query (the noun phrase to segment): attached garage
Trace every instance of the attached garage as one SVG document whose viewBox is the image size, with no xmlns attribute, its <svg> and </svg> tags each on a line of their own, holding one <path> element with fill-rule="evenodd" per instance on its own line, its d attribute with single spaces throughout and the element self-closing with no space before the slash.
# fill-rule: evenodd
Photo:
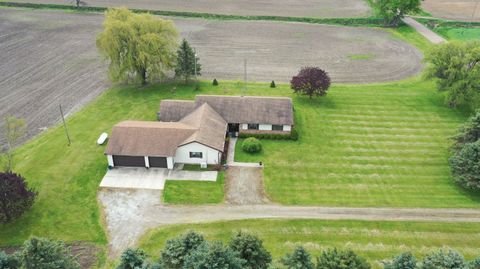
<svg viewBox="0 0 480 269">
<path fill-rule="evenodd" d="M 143 156 L 129 156 L 113 155 L 113 160 L 114 166 L 118 166 L 137 167 L 145 167 L 145 160 Z"/>
<path fill-rule="evenodd" d="M 149 157 L 149 163 L 150 167 L 165 168 L 167 168 L 167 158 L 165 157 Z"/>
</svg>

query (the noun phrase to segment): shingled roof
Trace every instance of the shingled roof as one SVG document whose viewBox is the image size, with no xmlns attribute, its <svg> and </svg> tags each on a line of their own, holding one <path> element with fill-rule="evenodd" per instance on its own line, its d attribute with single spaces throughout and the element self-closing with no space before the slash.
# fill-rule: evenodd
<svg viewBox="0 0 480 269">
<path fill-rule="evenodd" d="M 293 125 L 294 123 L 292 102 L 290 98 L 282 97 L 267 97 L 245 96 L 229 96 L 207 95 L 197 95 L 195 101 L 167 100 L 161 101 L 160 105 L 159 120 L 167 122 L 176 121 L 178 117 L 182 117 L 194 109 L 199 107 L 206 102 L 212 108 L 228 123 L 253 123 L 283 125 Z"/>
<path fill-rule="evenodd" d="M 178 147 L 184 145 L 194 142 L 200 143 L 223 152 L 227 123 L 207 104 L 199 107 L 178 122 L 159 122 L 137 121 L 124 121 L 114 126 L 112 132 L 105 154 L 110 155 L 139 156 L 166 157 L 174 157 Z"/>
</svg>

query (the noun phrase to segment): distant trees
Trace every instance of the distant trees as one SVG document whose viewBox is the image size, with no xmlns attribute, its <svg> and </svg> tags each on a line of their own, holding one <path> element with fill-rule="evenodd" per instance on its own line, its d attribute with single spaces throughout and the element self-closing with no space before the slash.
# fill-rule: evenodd
<svg viewBox="0 0 480 269">
<path fill-rule="evenodd" d="M 25 121 L 14 116 L 7 116 L 4 121 L 2 128 L 6 146 L 4 156 L 5 161 L 4 162 L 4 172 L 12 172 L 14 165 L 14 151 L 17 146 L 21 140 L 25 137 L 26 133 L 26 125 Z"/>
<path fill-rule="evenodd" d="M 281 259 L 281 263 L 288 269 L 314 269 L 314 265 L 312 261 L 310 253 L 300 246 L 297 246 L 292 253 L 287 254 Z"/>
<path fill-rule="evenodd" d="M 178 33 L 171 21 L 154 17 L 149 14 L 135 14 L 125 8 L 109 9 L 105 14 L 104 29 L 97 37 L 97 46 L 104 57 L 109 60 L 109 74 L 113 82 L 122 82 L 139 81 L 144 85 L 157 79 L 165 78 L 166 72 L 175 67 L 176 54 Z"/>
<path fill-rule="evenodd" d="M 234 251 L 217 240 L 216 242 L 204 242 L 189 254 L 185 259 L 183 269 L 223 269 L 227 268 L 230 269 L 242 269 L 244 262 Z"/>
<path fill-rule="evenodd" d="M 183 77 L 186 84 L 192 75 L 193 76 L 200 75 L 201 67 L 200 62 L 199 64 L 199 59 L 196 54 L 187 41 L 187 40 L 183 39 L 177 52 L 177 61 L 175 71 L 175 77 Z"/>
<path fill-rule="evenodd" d="M 173 269 L 179 269 L 183 268 L 185 261 L 186 256 L 200 246 L 205 240 L 202 235 L 191 231 L 179 237 L 168 240 L 161 254 L 161 259 L 163 264 L 166 268 Z"/>
<path fill-rule="evenodd" d="M 436 78 L 438 89 L 446 92 L 446 103 L 451 107 L 456 107 L 462 104 L 473 104 L 479 96 L 480 90 L 480 41 L 471 41 L 469 42 L 450 42 L 435 47 L 426 55 L 426 59 L 429 63 L 427 70 L 427 76 L 430 78 Z"/>
<path fill-rule="evenodd" d="M 383 18 L 386 26 L 393 27 L 398 27 L 401 20 L 406 14 L 411 13 L 420 12 L 421 0 L 370 0 L 374 10 L 378 13 L 377 14 Z"/>
<path fill-rule="evenodd" d="M 459 132 L 454 138 L 454 144 L 452 148 L 453 154 L 449 159 L 450 164 L 454 180 L 462 186 L 469 189 L 480 190 L 480 109 L 463 125 L 460 127 Z"/>
<path fill-rule="evenodd" d="M 439 250 L 431 253 L 427 255 L 421 263 L 419 268 L 426 269 L 463 269 L 468 268 L 464 258 L 461 254 L 456 251 L 450 249 L 445 251 L 443 250 Z"/>
<path fill-rule="evenodd" d="M 12 221 L 20 216 L 33 205 L 35 199 L 37 194 L 34 190 L 28 188 L 27 184 L 24 179 L 24 178 L 19 175 L 8 172 L 9 173 L 0 173 L 0 223 L 7 223 Z"/>
<path fill-rule="evenodd" d="M 311 98 L 315 95 L 316 96 L 325 96 L 331 84 L 331 80 L 327 72 L 319 68 L 315 67 L 303 67 L 297 75 L 293 77 L 290 83 L 291 87 L 294 91 L 296 93 L 307 95 Z"/>
<path fill-rule="evenodd" d="M 263 247 L 263 242 L 257 237 L 253 235 L 246 233 L 239 232 L 232 238 L 230 242 L 229 247 L 238 254 L 239 257 L 245 261 L 245 263 L 243 266 L 244 269 L 267 269 L 272 260 L 270 253 Z"/>
<path fill-rule="evenodd" d="M 397 256 L 390 262 L 386 263 L 384 268 L 387 269 L 413 269 L 417 268 L 417 261 L 415 257 L 409 252 L 405 252 Z"/>
<path fill-rule="evenodd" d="M 371 267 L 364 258 L 359 256 L 351 250 L 338 250 L 336 248 L 332 249 L 328 249 L 322 252 L 322 253 L 317 259 L 317 263 L 316 268 L 319 269 L 370 269 Z"/>
</svg>

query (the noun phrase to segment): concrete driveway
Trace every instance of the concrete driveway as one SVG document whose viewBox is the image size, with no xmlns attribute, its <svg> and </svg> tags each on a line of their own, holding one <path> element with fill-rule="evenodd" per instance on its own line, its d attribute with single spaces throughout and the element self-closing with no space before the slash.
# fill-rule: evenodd
<svg viewBox="0 0 480 269">
<path fill-rule="evenodd" d="M 100 184 L 100 187 L 105 188 L 118 188 L 139 189 L 164 190 L 165 180 L 183 180 L 206 181 L 216 181 L 218 172 L 216 171 L 195 171 L 173 170 L 169 170 L 165 168 L 152 168 L 148 169 L 144 168 L 117 167 L 108 171 Z"/>
</svg>

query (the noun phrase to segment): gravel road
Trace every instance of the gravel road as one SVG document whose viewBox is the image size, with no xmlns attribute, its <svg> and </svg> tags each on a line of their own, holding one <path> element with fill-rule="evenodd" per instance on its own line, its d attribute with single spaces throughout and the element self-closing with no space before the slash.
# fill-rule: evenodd
<svg viewBox="0 0 480 269">
<path fill-rule="evenodd" d="M 394 208 L 351 208 L 296 206 L 268 205 L 221 205 L 199 206 L 166 206 L 161 204 L 161 192 L 144 190 L 121 190 L 102 189 L 97 196 L 104 209 L 109 240 L 110 254 L 112 258 L 118 257 L 122 250 L 129 246 L 134 246 L 142 235 L 150 229 L 164 225 L 220 221 L 227 220 L 273 218 L 342 220 L 346 219 L 374 221 L 411 221 L 466 222 L 480 222 L 480 210 L 460 209 L 428 209 L 414 208 L 410 209 Z"/>
</svg>

